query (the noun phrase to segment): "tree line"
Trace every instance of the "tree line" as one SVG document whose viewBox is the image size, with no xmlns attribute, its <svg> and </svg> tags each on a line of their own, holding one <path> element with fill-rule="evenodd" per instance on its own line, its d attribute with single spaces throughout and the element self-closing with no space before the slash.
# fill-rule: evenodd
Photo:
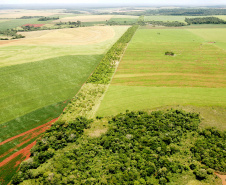
<svg viewBox="0 0 226 185">
<path fill-rule="evenodd" d="M 186 21 L 188 25 L 193 24 L 226 24 L 226 21 L 223 20 L 219 18 L 215 17 L 203 17 L 199 18 L 195 17 L 197 18 L 185 18 L 185 23 Z"/>
<path fill-rule="evenodd" d="M 182 22 L 175 21 L 169 22 L 171 21 L 146 21 L 146 23 L 154 25 L 162 26 L 171 27 L 175 27 L 186 26 L 186 24 Z"/>
<path fill-rule="evenodd" d="M 42 18 L 44 16 L 23 16 L 18 19 L 27 19 L 38 18 Z"/>
<path fill-rule="evenodd" d="M 136 31 L 138 27 L 138 25 L 133 25 L 135 26 L 130 27 L 121 37 L 111 48 L 106 54 L 103 58 L 100 63 L 95 70 L 92 75 L 88 78 L 87 83 L 103 84 L 107 84 L 110 82 L 111 76 L 115 69 L 114 66 L 115 66 L 115 62 L 120 60 L 121 55 L 122 55 L 127 44 L 129 42 Z"/>
<path fill-rule="evenodd" d="M 144 15 L 163 15 L 180 16 L 200 16 L 217 15 L 226 15 L 226 9 L 208 8 L 204 9 L 203 7 L 203 9 L 183 8 L 175 9 L 177 8 L 173 9 L 156 9 L 146 10 L 144 13 Z"/>
<path fill-rule="evenodd" d="M 42 17 L 37 20 L 39 21 L 43 21 L 54 20 L 58 20 L 60 18 L 58 17 Z"/>
</svg>

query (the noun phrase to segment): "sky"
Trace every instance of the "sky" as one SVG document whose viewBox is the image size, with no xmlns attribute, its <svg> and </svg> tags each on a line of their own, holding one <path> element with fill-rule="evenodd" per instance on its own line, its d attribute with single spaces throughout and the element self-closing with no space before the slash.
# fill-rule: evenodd
<svg viewBox="0 0 226 185">
<path fill-rule="evenodd" d="M 0 0 L 0 4 L 51 4 L 72 4 L 70 3 L 77 4 L 85 4 L 83 3 L 90 4 L 135 4 L 140 4 L 159 5 L 226 5 L 226 0 Z"/>
</svg>

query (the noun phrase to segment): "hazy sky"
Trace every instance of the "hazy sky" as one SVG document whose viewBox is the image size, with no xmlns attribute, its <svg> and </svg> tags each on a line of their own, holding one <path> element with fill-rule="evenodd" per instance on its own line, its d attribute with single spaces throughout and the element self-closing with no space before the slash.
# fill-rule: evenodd
<svg viewBox="0 0 226 185">
<path fill-rule="evenodd" d="M 226 5 L 226 0 L 0 0 L 0 4 L 43 4 L 50 3 L 59 4 L 72 3 L 76 4 L 77 3 L 82 3 L 101 4 L 141 4 L 160 5 L 221 5 Z"/>
</svg>

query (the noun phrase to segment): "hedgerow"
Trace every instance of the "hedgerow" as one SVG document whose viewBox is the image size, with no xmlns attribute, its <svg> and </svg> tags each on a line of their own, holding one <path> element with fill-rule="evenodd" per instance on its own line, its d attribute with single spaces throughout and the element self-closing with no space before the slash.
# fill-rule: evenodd
<svg viewBox="0 0 226 185">
<path fill-rule="evenodd" d="M 131 39 L 138 27 L 138 25 L 133 25 L 135 26 L 130 27 L 122 36 L 111 48 L 106 54 L 103 58 L 98 66 L 93 73 L 89 78 L 87 81 L 87 83 L 103 84 L 108 84 L 110 81 L 111 77 L 114 72 L 115 68 L 115 63 L 120 60 L 120 58 L 124 51 L 127 45 L 127 44 Z"/>
</svg>

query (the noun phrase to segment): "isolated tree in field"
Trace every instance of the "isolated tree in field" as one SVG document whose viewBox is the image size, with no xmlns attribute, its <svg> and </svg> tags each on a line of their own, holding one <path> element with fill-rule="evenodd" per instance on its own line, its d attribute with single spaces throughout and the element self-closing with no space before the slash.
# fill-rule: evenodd
<svg viewBox="0 0 226 185">
<path fill-rule="evenodd" d="M 166 53 L 165 51 L 165 55 L 174 56 L 174 53 L 172 52 L 167 51 Z"/>
</svg>

